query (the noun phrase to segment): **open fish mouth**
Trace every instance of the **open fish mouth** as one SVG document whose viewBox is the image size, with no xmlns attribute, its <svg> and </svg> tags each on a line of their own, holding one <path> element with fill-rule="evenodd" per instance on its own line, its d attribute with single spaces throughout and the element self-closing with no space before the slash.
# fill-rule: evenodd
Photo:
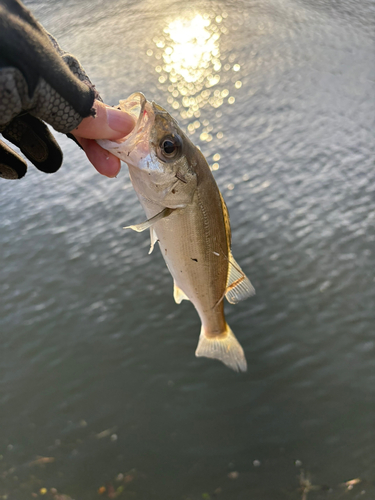
<svg viewBox="0 0 375 500">
<path fill-rule="evenodd" d="M 152 104 L 148 101 L 142 93 L 138 92 L 128 97 L 126 100 L 121 100 L 117 108 L 133 116 L 136 122 L 135 126 L 131 132 L 125 137 L 116 141 L 104 140 L 97 140 L 99 145 L 113 154 L 129 165 L 141 167 L 142 161 L 146 158 L 150 156 L 150 135 L 155 119 L 155 115 Z"/>
</svg>

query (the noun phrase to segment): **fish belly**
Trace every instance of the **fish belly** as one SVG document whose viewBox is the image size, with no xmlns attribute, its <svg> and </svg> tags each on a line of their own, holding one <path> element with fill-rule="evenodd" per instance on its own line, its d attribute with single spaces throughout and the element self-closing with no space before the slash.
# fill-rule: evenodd
<svg viewBox="0 0 375 500">
<path fill-rule="evenodd" d="M 192 203 L 182 209 L 177 209 L 164 219 L 156 223 L 153 228 L 156 234 L 162 255 L 175 282 L 195 306 L 204 327 L 208 335 L 217 335 L 225 331 L 225 322 L 223 310 L 223 297 L 225 292 L 228 270 L 228 253 L 225 230 L 220 204 L 207 206 L 202 202 L 203 195 L 197 190 Z M 148 217 L 153 216 L 164 207 L 153 206 L 141 199 Z"/>
</svg>

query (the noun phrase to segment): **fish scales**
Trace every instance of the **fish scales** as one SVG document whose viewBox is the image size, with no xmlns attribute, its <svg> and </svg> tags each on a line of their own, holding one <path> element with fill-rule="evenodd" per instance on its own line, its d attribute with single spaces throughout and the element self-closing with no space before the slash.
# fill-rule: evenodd
<svg viewBox="0 0 375 500">
<path fill-rule="evenodd" d="M 128 227 L 140 232 L 150 227 L 151 241 L 151 253 L 156 239 L 174 282 L 174 298 L 178 304 L 186 298 L 192 302 L 200 317 L 202 325 L 196 355 L 218 359 L 234 370 L 246 371 L 247 365 L 243 350 L 226 321 L 224 314 L 224 296 L 231 304 L 255 294 L 254 288 L 234 259 L 230 250 L 231 238 L 227 208 L 210 169 L 203 155 L 185 135 L 171 116 L 157 104 L 148 102 L 142 94 L 138 93 L 121 102 L 119 108 L 132 114 L 138 122 L 131 134 L 119 142 L 97 141 L 100 145 L 127 163 L 133 186 L 146 213 L 148 221 Z"/>
<path fill-rule="evenodd" d="M 228 270 L 228 254 L 226 246 L 226 236 L 223 230 L 222 217 L 221 211 L 215 211 L 216 217 L 207 217 L 208 210 L 204 205 L 204 184 L 200 184 L 195 195 L 201 202 L 193 203 L 179 213 L 172 214 L 170 220 L 165 219 L 155 224 L 155 229 L 163 255 L 170 271 L 178 287 L 182 289 L 194 305 L 198 312 L 207 335 L 215 336 L 223 332 L 224 324 L 224 315 L 219 313 L 223 307 L 222 295 L 225 289 Z M 172 228 L 173 218 L 178 218 L 178 224 Z M 185 255 L 184 259 L 175 257 L 179 255 Z"/>
</svg>

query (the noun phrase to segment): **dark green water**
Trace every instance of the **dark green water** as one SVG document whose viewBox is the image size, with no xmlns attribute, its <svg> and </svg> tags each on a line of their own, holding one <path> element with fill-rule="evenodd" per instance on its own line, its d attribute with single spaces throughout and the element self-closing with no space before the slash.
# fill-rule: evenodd
<svg viewBox="0 0 375 500">
<path fill-rule="evenodd" d="M 192 140 L 199 145 L 211 164 L 220 163 L 214 173 L 231 215 L 234 255 L 255 285 L 257 296 L 227 309 L 228 322 L 244 347 L 249 367 L 247 374 L 235 374 L 218 362 L 193 357 L 201 324 L 191 303 L 174 304 L 171 278 L 158 251 L 148 256 L 149 235 L 123 231 L 122 226 L 145 219 L 124 167 L 117 180 L 100 177 L 73 143 L 59 134 L 65 157 L 64 167 L 51 177 L 31 169 L 22 181 L 0 181 L 0 499 L 23 500 L 45 488 L 54 488 L 76 500 L 99 499 L 98 488 L 125 488 L 118 498 L 148 500 L 269 500 L 304 499 L 375 499 L 375 206 L 374 129 L 375 122 L 374 3 L 363 1 L 273 0 L 240 2 L 54 1 L 27 2 L 40 21 L 56 36 L 62 46 L 79 58 L 107 103 L 113 104 L 137 90 L 169 109 L 184 128 L 191 124 Z M 198 17 L 206 22 L 205 31 L 221 34 L 213 43 L 203 78 L 218 75 L 221 79 L 210 87 L 212 102 L 200 103 L 193 117 L 181 117 L 182 95 L 175 96 L 163 61 L 172 36 L 180 36 L 175 20 Z M 300 488 L 302 470 L 318 488 L 303 492 Z M 44 466 L 29 464 L 39 456 L 55 458 Z M 356 477 L 362 480 L 349 491 L 343 483 Z M 174 25 L 175 34 L 162 31 Z M 127 482 L 117 475 L 128 473 Z"/>
</svg>

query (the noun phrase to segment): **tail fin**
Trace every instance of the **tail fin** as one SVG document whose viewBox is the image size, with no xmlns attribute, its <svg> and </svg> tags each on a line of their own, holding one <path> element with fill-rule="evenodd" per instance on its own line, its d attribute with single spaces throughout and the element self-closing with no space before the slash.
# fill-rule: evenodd
<svg viewBox="0 0 375 500">
<path fill-rule="evenodd" d="M 198 357 L 206 357 L 220 360 L 228 367 L 236 371 L 241 371 L 245 372 L 247 369 L 247 364 L 243 349 L 234 335 L 228 324 L 226 326 L 226 331 L 219 336 L 215 337 L 210 337 L 206 336 L 203 326 L 202 326 L 198 344 L 195 354 Z"/>
</svg>

